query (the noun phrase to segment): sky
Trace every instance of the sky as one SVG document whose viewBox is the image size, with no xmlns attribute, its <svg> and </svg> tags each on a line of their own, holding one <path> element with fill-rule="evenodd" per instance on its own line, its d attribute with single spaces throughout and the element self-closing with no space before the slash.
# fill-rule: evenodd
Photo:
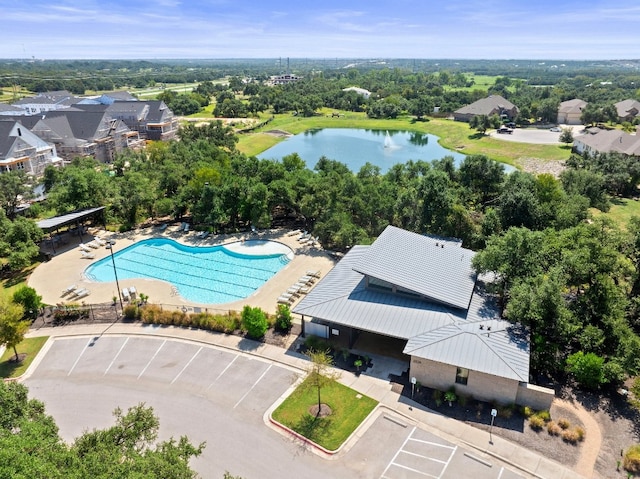
<svg viewBox="0 0 640 479">
<path fill-rule="evenodd" d="M 355 0 L 160 0 L 144 1 L 44 0 L 14 1 L 0 0 L 0 58 L 73 59 L 139 59 L 310 58 L 541 59 L 577 60 L 636 59 L 640 57 L 640 0 Z"/>
</svg>

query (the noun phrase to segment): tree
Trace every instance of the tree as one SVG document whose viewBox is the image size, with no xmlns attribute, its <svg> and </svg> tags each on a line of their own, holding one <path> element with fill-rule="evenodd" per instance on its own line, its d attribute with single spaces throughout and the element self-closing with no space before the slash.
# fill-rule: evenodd
<svg viewBox="0 0 640 479">
<path fill-rule="evenodd" d="M 36 318 L 41 305 L 42 296 L 38 295 L 35 289 L 25 285 L 16 290 L 13 295 L 13 302 L 22 305 L 24 312 L 24 317 L 32 320 Z"/>
<path fill-rule="evenodd" d="M 19 360 L 17 346 L 23 339 L 30 326 L 30 322 L 23 320 L 24 312 L 23 306 L 5 298 L 0 300 L 0 344 L 4 345 L 8 348 L 13 349 L 15 356 L 15 361 Z"/>
<path fill-rule="evenodd" d="M 79 479 L 90 477 L 97 479 L 147 477 L 159 477 L 173 479 L 194 479 L 198 476 L 189 466 L 190 458 L 199 456 L 204 448 L 204 443 L 197 446 L 192 445 L 185 436 L 177 440 L 171 439 L 156 444 L 159 423 L 151 408 L 141 404 L 131 408 L 125 414 L 118 408 L 114 413 L 116 420 L 115 425 L 106 429 L 85 432 L 68 446 L 59 436 L 58 428 L 53 419 L 45 413 L 44 405 L 39 401 L 28 398 L 28 389 L 18 382 L 0 383 L 0 441 L 0 477 L 18 477 L 62 479 Z"/>
<path fill-rule="evenodd" d="M 340 373 L 332 369 L 333 363 L 333 359 L 327 350 L 320 351 L 310 350 L 307 353 L 312 362 L 307 371 L 308 375 L 306 379 L 303 383 L 303 387 L 313 389 L 317 391 L 317 406 L 316 417 L 320 416 L 322 410 L 321 393 L 321 389 L 340 378 Z"/>
<path fill-rule="evenodd" d="M 568 145 L 574 141 L 573 132 L 571 128 L 562 128 L 561 135 L 560 133 L 559 141 Z"/>
<path fill-rule="evenodd" d="M 604 366 L 605 359 L 593 353 L 585 354 L 582 350 L 576 353 L 571 355 L 567 358 L 567 371 L 573 375 L 578 383 L 583 386 L 590 389 L 596 389 L 605 383 Z"/>
<path fill-rule="evenodd" d="M 248 336 L 255 339 L 259 339 L 263 337 L 268 328 L 268 321 L 265 312 L 258 307 L 250 307 L 249 305 L 245 305 L 242 312 L 242 322 L 243 326 L 247 331 Z"/>
<path fill-rule="evenodd" d="M 26 199 L 32 190 L 26 184 L 26 176 L 23 171 L 17 170 L 14 170 L 0 174 L 0 205 L 4 210 L 7 218 L 12 219 L 16 217 L 16 209 L 22 198 Z"/>
</svg>

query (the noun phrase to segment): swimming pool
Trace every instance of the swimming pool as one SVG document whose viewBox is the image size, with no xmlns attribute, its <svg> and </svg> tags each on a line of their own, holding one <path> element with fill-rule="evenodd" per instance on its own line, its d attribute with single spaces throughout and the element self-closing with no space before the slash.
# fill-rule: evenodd
<svg viewBox="0 0 640 479">
<path fill-rule="evenodd" d="M 176 288 L 179 295 L 189 301 L 206 304 L 219 304 L 243 299 L 251 295 L 271 278 L 291 260 L 293 255 L 292 251 L 284 245 L 270 241 L 252 241 L 233 243 L 227 246 L 200 247 L 188 246 L 166 238 L 155 238 L 140 241 L 114 254 L 115 263 L 119 280 L 140 278 L 162 280 L 170 283 Z M 99 282 L 112 282 L 116 280 L 110 255 L 86 267 L 84 274 L 87 279 Z"/>
</svg>

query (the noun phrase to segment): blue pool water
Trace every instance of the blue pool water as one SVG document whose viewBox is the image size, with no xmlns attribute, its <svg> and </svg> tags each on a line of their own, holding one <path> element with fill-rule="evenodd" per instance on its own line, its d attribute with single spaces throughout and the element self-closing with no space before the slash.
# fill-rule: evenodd
<svg viewBox="0 0 640 479">
<path fill-rule="evenodd" d="M 141 278 L 162 280 L 173 284 L 184 299 L 197 303 L 210 304 L 219 304 L 243 299 L 249 296 L 264 284 L 290 261 L 286 254 L 281 253 L 267 254 L 244 254 L 228 249 L 223 246 L 205 247 L 195 247 L 184 245 L 170 239 L 162 238 L 154 238 L 138 242 L 114 254 L 115 263 L 119 280 Z M 101 282 L 112 282 L 116 280 L 110 255 L 88 266 L 84 275 L 91 280 Z M 252 244 L 265 242 L 247 242 L 247 250 Z"/>
</svg>

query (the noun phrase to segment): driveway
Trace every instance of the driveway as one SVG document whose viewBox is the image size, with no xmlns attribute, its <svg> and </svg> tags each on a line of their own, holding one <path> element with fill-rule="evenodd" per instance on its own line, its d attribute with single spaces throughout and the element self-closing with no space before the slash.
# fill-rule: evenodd
<svg viewBox="0 0 640 479">
<path fill-rule="evenodd" d="M 561 144 L 559 139 L 562 132 L 553 132 L 548 129 L 542 129 L 531 127 L 527 128 L 515 128 L 511 134 L 503 134 L 496 131 L 489 133 L 489 136 L 496 139 L 505 141 L 536 144 Z M 574 137 L 580 134 L 584 127 L 581 125 L 558 125 L 562 128 L 571 128 L 573 132 Z"/>
<path fill-rule="evenodd" d="M 62 438 L 69 441 L 87 429 L 103 428 L 113 424 L 112 412 L 117 406 L 125 409 L 142 402 L 153 407 L 160 420 L 160 440 L 184 434 L 194 443 L 207 441 L 203 456 L 192 461 L 192 465 L 203 478 L 219 478 L 227 471 L 248 478 L 292 477 L 317 478 L 432 478 L 449 479 L 460 477 L 515 479 L 521 477 L 484 457 L 440 438 L 387 408 L 379 408 L 352 447 L 328 461 L 307 448 L 265 425 L 264 413 L 286 392 L 301 373 L 296 369 L 242 352 L 185 340 L 151 337 L 105 336 L 60 338 L 53 341 L 35 370 L 25 382 L 32 396 L 45 402 L 48 412 L 57 420 Z"/>
</svg>

